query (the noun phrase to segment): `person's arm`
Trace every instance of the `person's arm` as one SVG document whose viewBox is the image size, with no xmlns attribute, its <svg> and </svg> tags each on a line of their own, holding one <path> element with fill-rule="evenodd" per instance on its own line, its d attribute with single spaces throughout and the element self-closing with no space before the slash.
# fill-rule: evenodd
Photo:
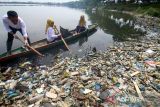
<svg viewBox="0 0 160 107">
<path fill-rule="evenodd" d="M 8 24 L 6 20 L 4 19 L 6 18 L 2 18 L 3 24 L 5 28 L 8 33 L 12 33 L 13 34 L 12 30 L 10 29 Z"/>
<path fill-rule="evenodd" d="M 26 45 L 28 44 L 28 39 L 27 41 L 28 37 L 27 30 L 26 31 L 26 26 L 23 20 L 21 20 L 21 27 L 24 40 Z"/>
<path fill-rule="evenodd" d="M 59 33 L 60 33 L 56 26 L 56 24 L 54 27 L 59 35 Z"/>
</svg>

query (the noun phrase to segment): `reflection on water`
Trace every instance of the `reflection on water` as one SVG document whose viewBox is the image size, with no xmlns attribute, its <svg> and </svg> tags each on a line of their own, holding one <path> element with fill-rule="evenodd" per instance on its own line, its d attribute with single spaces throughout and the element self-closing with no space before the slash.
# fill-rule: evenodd
<svg viewBox="0 0 160 107">
<path fill-rule="evenodd" d="M 136 24 L 132 23 L 135 22 L 133 20 L 129 20 L 129 19 L 125 21 L 124 20 L 123 18 L 117 19 L 119 18 L 115 18 L 112 14 L 110 18 L 110 19 L 115 21 L 115 23 L 119 25 L 121 29 L 123 26 L 128 26 L 133 28 L 137 31 L 141 30 L 139 31 L 144 32 L 146 32 L 146 30 L 143 25 L 141 25 L 134 23 Z"/>
<path fill-rule="evenodd" d="M 89 14 L 90 19 L 92 22 L 93 23 L 98 23 L 99 27 L 106 33 L 108 33 L 112 35 L 113 35 L 113 40 L 116 41 L 120 41 L 127 40 L 129 38 L 139 39 L 140 37 L 144 35 L 145 31 L 144 27 L 139 25 L 135 24 L 135 20 L 134 17 L 131 16 L 127 14 L 117 13 L 119 12 L 100 11 L 100 10 L 95 13 L 89 12 L 91 11 L 86 11 L 87 14 Z"/>
<path fill-rule="evenodd" d="M 125 22 L 123 18 L 117 19 L 119 18 L 117 18 L 112 15 L 111 15 L 110 19 L 115 21 L 115 23 L 119 25 L 121 27 L 126 26 L 124 25 L 129 25 L 131 28 L 133 25 L 133 20 L 128 20 Z"/>
</svg>

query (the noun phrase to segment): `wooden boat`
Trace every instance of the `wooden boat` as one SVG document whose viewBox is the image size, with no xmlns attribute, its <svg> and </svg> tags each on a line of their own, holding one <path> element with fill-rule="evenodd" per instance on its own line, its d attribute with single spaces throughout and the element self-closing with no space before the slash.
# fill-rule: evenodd
<svg viewBox="0 0 160 107">
<path fill-rule="evenodd" d="M 32 54 L 36 54 L 30 50 L 26 50 L 25 48 L 21 47 L 18 48 L 13 50 L 12 49 L 12 53 L 11 55 L 7 55 L 7 52 L 0 55 L 0 63 L 2 63 L 16 58 L 25 56 L 29 55 L 28 56 Z M 54 42 L 50 43 L 47 43 L 47 39 L 44 39 L 31 43 L 31 47 L 32 47 L 37 50 L 40 51 L 46 50 L 47 49 L 52 48 L 56 46 L 63 45 L 63 44 L 62 40 L 58 40 Z M 73 35 L 68 36 L 65 38 L 64 38 L 67 43 L 72 42 L 76 39 L 78 39 L 80 37 L 88 35 L 90 33 L 94 32 L 96 30 L 97 26 L 96 24 L 94 25 L 90 25 L 88 29 L 87 29 L 83 32 L 79 34 L 73 36 Z"/>
</svg>

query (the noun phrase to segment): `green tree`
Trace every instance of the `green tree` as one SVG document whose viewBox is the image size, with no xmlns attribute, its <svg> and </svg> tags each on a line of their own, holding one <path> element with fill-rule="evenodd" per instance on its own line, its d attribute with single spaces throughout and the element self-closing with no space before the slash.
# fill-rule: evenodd
<svg viewBox="0 0 160 107">
<path fill-rule="evenodd" d="M 103 0 L 80 0 L 87 6 L 97 6 L 102 2 L 100 1 L 105 1 Z"/>
</svg>

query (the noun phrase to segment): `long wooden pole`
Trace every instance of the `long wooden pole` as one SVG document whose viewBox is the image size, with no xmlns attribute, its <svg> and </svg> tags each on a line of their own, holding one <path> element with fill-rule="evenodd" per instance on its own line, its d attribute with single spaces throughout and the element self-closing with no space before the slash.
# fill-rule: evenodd
<svg viewBox="0 0 160 107">
<path fill-rule="evenodd" d="M 143 97 L 139 88 L 136 82 L 134 81 L 132 81 L 134 85 L 138 95 L 141 100 L 144 100 L 144 97 Z"/>
<path fill-rule="evenodd" d="M 67 44 L 61 34 L 61 38 L 67 49 L 71 52 Z"/>
<path fill-rule="evenodd" d="M 61 34 L 59 35 L 61 38 L 61 39 L 65 45 L 69 52 L 71 52 L 67 44 Z M 58 32 L 59 33 L 58 29 L 56 27 L 56 29 Z"/>
<path fill-rule="evenodd" d="M 28 45 L 26 45 L 28 48 L 38 55 L 42 57 L 45 56 L 43 55 L 39 52 L 30 46 Z M 19 40 L 24 44 L 26 43 L 20 38 L 20 37 L 16 35 L 16 36 L 18 39 Z"/>
</svg>

